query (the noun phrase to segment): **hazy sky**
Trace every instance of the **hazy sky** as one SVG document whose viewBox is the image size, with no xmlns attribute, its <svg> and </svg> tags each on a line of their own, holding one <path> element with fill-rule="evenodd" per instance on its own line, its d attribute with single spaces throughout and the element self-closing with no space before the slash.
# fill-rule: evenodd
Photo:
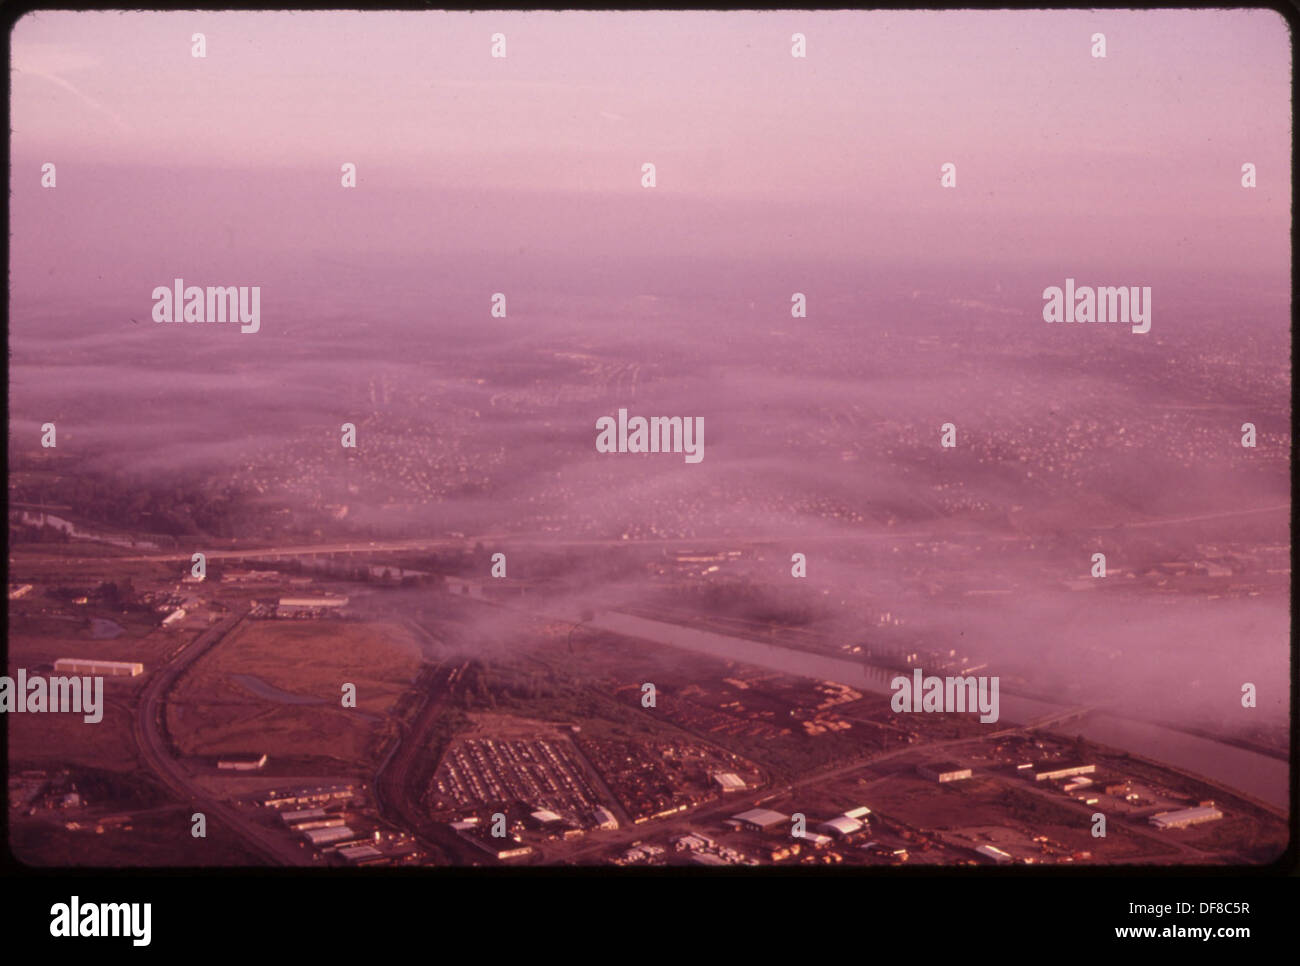
<svg viewBox="0 0 1300 966">
<path fill-rule="evenodd" d="M 1289 259 L 1290 49 L 1286 22 L 1274 11 L 1152 11 L 1148 12 L 402 13 L 36 12 L 13 29 L 14 268 L 44 272 L 53 256 L 90 246 L 112 256 L 123 230 L 204 256 L 196 231 L 214 248 L 255 247 L 287 254 L 308 245 L 374 250 L 506 250 L 551 245 L 566 251 L 654 251 L 856 257 L 892 255 L 952 260 L 1060 255 L 1063 274 L 1075 259 L 1105 253 L 1141 276 L 1155 262 L 1255 273 L 1284 272 Z M 62 207 L 39 188 L 39 165 L 57 163 Z M 345 160 L 358 164 L 359 188 L 344 193 L 338 169 Z M 939 188 L 940 164 L 957 164 L 958 188 Z M 1258 166 L 1259 188 L 1239 186 L 1244 161 Z M 657 189 L 639 186 L 644 161 L 657 164 Z M 791 33 L 807 35 L 807 59 L 791 57 Z M 490 37 L 507 34 L 507 58 L 490 57 Z M 206 34 L 206 58 L 190 56 L 194 32 Z M 1107 58 L 1090 56 L 1095 32 L 1106 34 Z"/>
</svg>

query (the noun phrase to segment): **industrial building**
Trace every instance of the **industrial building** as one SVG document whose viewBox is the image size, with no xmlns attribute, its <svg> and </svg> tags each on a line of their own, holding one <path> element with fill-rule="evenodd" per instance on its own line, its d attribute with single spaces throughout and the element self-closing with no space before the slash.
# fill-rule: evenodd
<svg viewBox="0 0 1300 966">
<path fill-rule="evenodd" d="M 277 617 L 292 617 L 311 614 L 323 610 L 335 610 L 346 606 L 350 599 L 344 595 L 338 597 L 288 597 L 279 599 L 276 613 Z"/>
<path fill-rule="evenodd" d="M 529 814 L 531 824 L 539 828 L 545 828 L 549 826 L 553 826 L 563 821 L 562 817 L 558 814 L 548 809 L 539 809 Z"/>
<path fill-rule="evenodd" d="M 1181 828 L 1223 818 L 1223 813 L 1215 807 L 1205 806 L 1155 814 L 1149 817 L 1149 823 L 1158 829 Z"/>
<path fill-rule="evenodd" d="M 344 817 L 339 813 L 329 813 L 319 808 L 282 812 L 279 816 L 283 824 L 297 831 L 305 831 L 313 829 L 335 827 L 344 825 Z"/>
<path fill-rule="evenodd" d="M 789 817 L 781 813 L 769 809 L 755 808 L 736 815 L 731 818 L 730 822 L 741 828 L 753 831 L 764 831 L 788 821 Z"/>
<path fill-rule="evenodd" d="M 846 815 L 841 815 L 822 823 L 817 827 L 819 831 L 840 838 L 846 837 L 859 831 L 864 827 L 861 821 Z"/>
<path fill-rule="evenodd" d="M 462 822 L 452 823 L 459 836 L 466 842 L 473 845 L 499 860 L 505 860 L 530 855 L 533 850 L 531 846 L 521 845 L 517 839 L 511 838 L 485 838 L 475 833 L 475 823 Z"/>
<path fill-rule="evenodd" d="M 1071 777 L 1077 775 L 1096 773 L 1096 765 L 1078 762 L 1062 763 L 1049 762 L 1037 765 L 1032 772 L 1034 781 L 1039 781 Z"/>
<path fill-rule="evenodd" d="M 728 772 L 715 773 L 712 777 L 714 782 L 720 789 L 724 793 L 742 791 L 746 789 L 746 784 L 739 776 L 734 773 Z"/>
<path fill-rule="evenodd" d="M 346 848 L 340 848 L 336 853 L 351 865 L 361 866 L 385 863 L 387 860 L 383 852 L 369 845 L 362 845 Z"/>
<path fill-rule="evenodd" d="M 260 801 L 263 806 L 278 808 L 316 805 L 320 803 L 338 800 L 346 801 L 354 797 L 354 787 L 350 783 L 293 790 L 274 790 L 267 793 Z"/>
<path fill-rule="evenodd" d="M 696 851 L 708 848 L 715 848 L 715 841 L 707 836 L 693 832 L 678 837 L 671 841 L 676 851 Z"/>
<path fill-rule="evenodd" d="M 87 659 L 59 658 L 54 663 L 54 671 L 60 674 L 77 674 L 108 677 L 125 676 L 133 677 L 142 674 L 144 670 L 143 664 L 136 662 L 127 662 Z"/>
<path fill-rule="evenodd" d="M 971 778 L 972 770 L 954 762 L 946 761 L 942 762 L 925 764 L 918 767 L 918 774 L 937 782 L 948 782 Z"/>
<path fill-rule="evenodd" d="M 259 755 L 242 755 L 228 756 L 218 760 L 217 766 L 219 770 L 253 771 L 260 770 L 267 764 L 268 756 L 263 753 Z"/>
<path fill-rule="evenodd" d="M 304 830 L 302 834 L 312 845 L 317 847 L 354 838 L 357 833 L 345 824 L 331 827 Z"/>
<path fill-rule="evenodd" d="M 338 815 L 317 819 L 300 822 L 293 827 L 295 831 L 304 832 L 310 830 L 339 827 L 345 824 L 344 816 Z"/>
<path fill-rule="evenodd" d="M 610 810 L 603 806 L 599 806 L 593 810 L 592 817 L 595 828 L 601 830 L 616 830 L 620 827 L 617 819 Z"/>
<path fill-rule="evenodd" d="M 299 823 L 311 821 L 328 817 L 328 813 L 318 807 L 300 810 L 293 810 L 280 813 L 279 818 L 284 825 L 293 827 Z"/>
<path fill-rule="evenodd" d="M 997 864 L 1008 864 L 1013 862 L 1013 857 L 1006 852 L 992 845 L 984 844 L 976 847 L 975 851 L 985 857 L 990 859 Z"/>
<path fill-rule="evenodd" d="M 349 599 L 346 595 L 336 597 L 280 598 L 278 602 L 279 607 L 296 608 L 335 608 L 347 605 Z"/>
</svg>

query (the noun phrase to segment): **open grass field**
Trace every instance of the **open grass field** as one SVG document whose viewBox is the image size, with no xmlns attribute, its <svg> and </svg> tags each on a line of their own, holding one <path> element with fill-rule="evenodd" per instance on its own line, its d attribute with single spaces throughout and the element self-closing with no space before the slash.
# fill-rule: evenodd
<svg viewBox="0 0 1300 966">
<path fill-rule="evenodd" d="M 118 686 L 124 682 L 105 679 L 103 717 L 98 723 L 87 723 L 79 713 L 26 713 L 6 715 L 8 726 L 8 750 L 11 770 L 47 767 L 56 763 L 61 766 L 80 765 L 130 773 L 140 767 L 132 735 L 133 714 Z"/>
<path fill-rule="evenodd" d="M 130 771 L 139 766 L 131 734 L 132 708 L 151 671 L 186 638 L 183 633 L 156 630 L 151 615 L 117 615 L 88 606 L 79 608 L 69 605 L 63 610 L 85 612 L 80 614 L 11 613 L 8 629 L 8 664 L 4 673 L 14 678 L 21 667 L 30 677 L 48 677 L 53 671 L 37 669 L 67 657 L 141 662 L 147 673 L 135 678 L 104 678 L 104 715 L 98 723 L 87 723 L 81 713 L 20 713 L 8 715 L 8 751 L 12 764 L 27 768 L 42 760 Z M 86 618 L 110 618 L 125 630 L 114 639 L 94 639 Z"/>
<path fill-rule="evenodd" d="M 265 752 L 274 759 L 335 763 L 369 769 L 397 727 L 391 716 L 396 702 L 410 687 L 419 667 L 419 641 L 401 624 L 324 621 L 247 621 L 201 659 L 176 684 L 167 704 L 167 730 L 182 756 L 215 756 L 225 754 Z M 342 685 L 356 685 L 356 708 L 342 707 Z"/>
</svg>

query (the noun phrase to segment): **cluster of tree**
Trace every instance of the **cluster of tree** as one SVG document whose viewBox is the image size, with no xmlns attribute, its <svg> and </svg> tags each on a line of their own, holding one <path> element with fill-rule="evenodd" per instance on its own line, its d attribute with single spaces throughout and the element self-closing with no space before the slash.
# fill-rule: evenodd
<svg viewBox="0 0 1300 966">
<path fill-rule="evenodd" d="M 466 710 L 477 708 L 495 709 L 500 702 L 504 704 L 566 697 L 572 695 L 572 689 L 559 680 L 553 671 L 528 668 L 509 662 L 484 662 L 476 660 L 470 663 L 459 682 L 459 701 Z"/>
<path fill-rule="evenodd" d="M 148 613 L 153 609 L 151 605 L 138 599 L 131 579 L 127 577 L 117 582 L 105 582 L 96 590 L 95 599 L 102 603 L 106 608 L 124 612 Z"/>
<path fill-rule="evenodd" d="M 131 774 L 91 768 L 78 768 L 72 776 L 81 795 L 89 804 L 116 807 L 151 807 L 165 802 L 167 798 L 160 788 L 150 780 Z"/>
<path fill-rule="evenodd" d="M 134 595 L 134 589 L 132 579 L 127 577 L 120 582 L 106 581 L 100 584 L 95 593 L 95 598 L 107 606 L 113 608 L 120 608 L 132 602 Z"/>
<path fill-rule="evenodd" d="M 35 526 L 10 521 L 9 536 L 11 544 L 24 543 L 68 543 L 71 538 L 65 530 L 51 525 Z"/>
<path fill-rule="evenodd" d="M 78 472 L 15 486 L 10 500 L 45 505 L 57 504 L 70 507 L 69 516 L 107 527 L 175 537 L 201 535 L 223 537 L 246 536 L 251 531 L 262 532 L 274 526 L 275 508 L 254 501 L 233 486 L 201 477 L 179 478 L 164 484 L 154 480 L 113 475 Z"/>
<path fill-rule="evenodd" d="M 86 595 L 86 591 L 80 588 L 65 586 L 50 587 L 45 591 L 46 595 L 56 600 L 64 602 L 69 602 L 75 599 Z"/>
</svg>

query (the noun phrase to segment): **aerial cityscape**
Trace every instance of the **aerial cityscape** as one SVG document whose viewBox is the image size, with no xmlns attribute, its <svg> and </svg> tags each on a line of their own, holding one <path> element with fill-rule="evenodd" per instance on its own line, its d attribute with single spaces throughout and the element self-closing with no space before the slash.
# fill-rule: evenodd
<svg viewBox="0 0 1300 966">
<path fill-rule="evenodd" d="M 12 32 L 6 668 L 0 691 L 7 733 L 8 851 L 39 868 L 529 868 L 798 868 L 1268 866 L 1288 848 L 1291 807 L 1291 65 L 1287 22 L 1269 10 L 905 12 L 620 13 L 34 12 Z"/>
</svg>

